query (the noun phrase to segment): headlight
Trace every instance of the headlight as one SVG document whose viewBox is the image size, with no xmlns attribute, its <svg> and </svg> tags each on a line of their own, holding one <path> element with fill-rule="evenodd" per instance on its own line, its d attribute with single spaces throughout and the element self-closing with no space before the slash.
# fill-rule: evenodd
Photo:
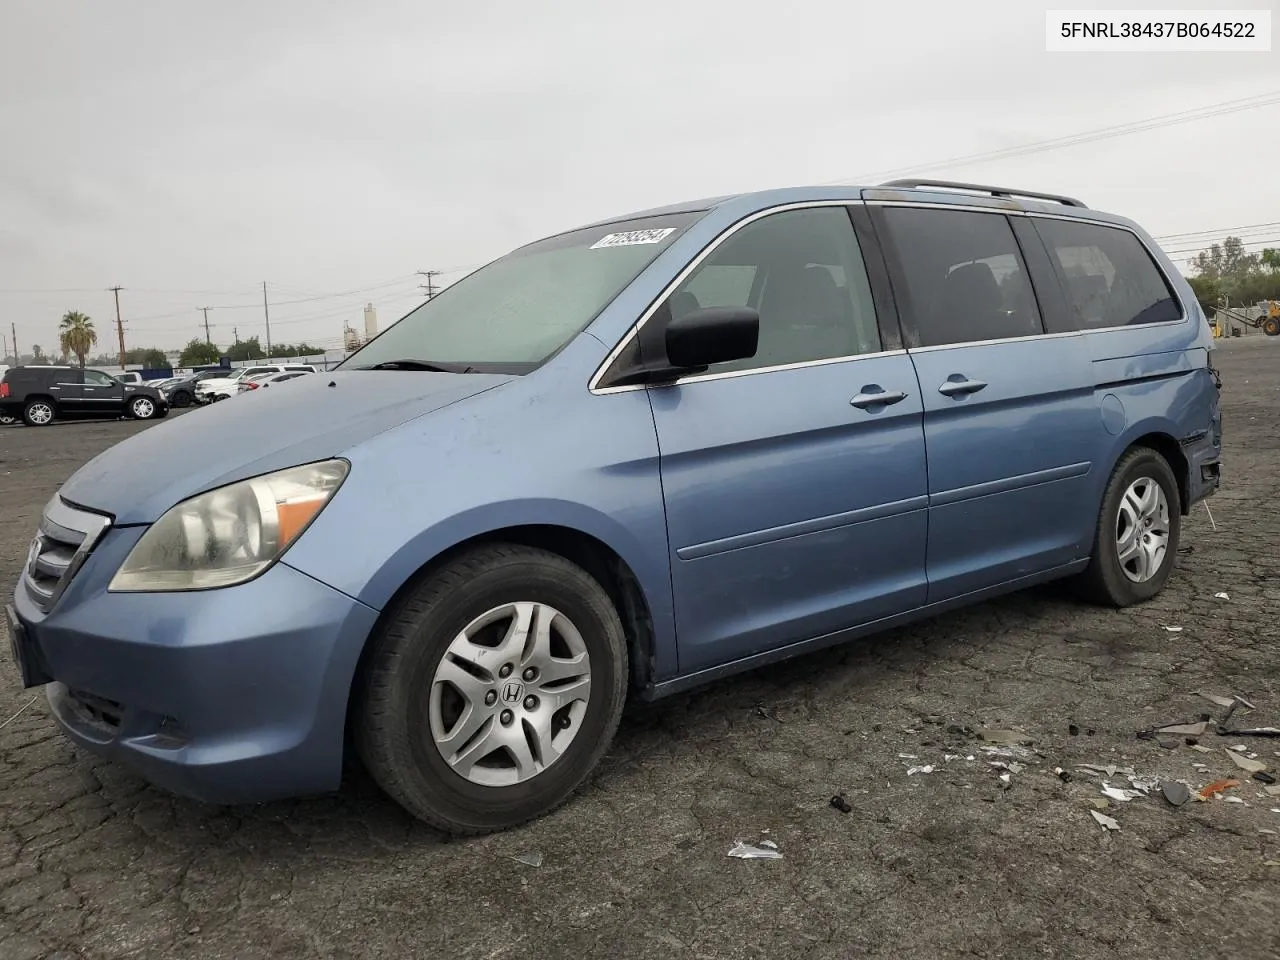
<svg viewBox="0 0 1280 960">
<path fill-rule="evenodd" d="M 153 592 L 204 589 L 234 585 L 252 579 L 278 559 L 316 517 L 346 477 L 350 465 L 344 460 L 335 459 L 293 468 L 231 484 L 176 504 L 143 534 L 113 578 L 108 589 L 119 592 Z"/>
</svg>

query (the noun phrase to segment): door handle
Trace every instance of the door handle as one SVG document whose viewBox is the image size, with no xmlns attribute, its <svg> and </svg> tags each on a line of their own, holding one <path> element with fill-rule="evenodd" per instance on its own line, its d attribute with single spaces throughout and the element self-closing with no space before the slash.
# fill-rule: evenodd
<svg viewBox="0 0 1280 960">
<path fill-rule="evenodd" d="M 983 381 L 970 379 L 958 375 L 954 375 L 939 387 L 939 392 L 948 397 L 965 396 L 980 391 L 986 387 L 987 383 Z"/>
<path fill-rule="evenodd" d="M 860 392 L 850 400 L 850 404 L 861 409 L 865 409 L 879 405 L 892 405 L 903 400 L 908 396 L 904 391 L 888 392 L 880 390 L 871 392 Z"/>
</svg>

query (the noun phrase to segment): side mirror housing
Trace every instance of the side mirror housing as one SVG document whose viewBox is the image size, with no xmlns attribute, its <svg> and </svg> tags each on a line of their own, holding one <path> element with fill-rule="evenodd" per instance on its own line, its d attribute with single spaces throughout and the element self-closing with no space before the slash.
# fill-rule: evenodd
<svg viewBox="0 0 1280 960">
<path fill-rule="evenodd" d="M 671 321 L 665 329 L 665 344 L 667 359 L 672 366 L 684 370 L 704 369 L 712 365 L 753 357 L 757 351 L 760 319 L 757 311 L 749 307 L 710 307 L 697 310 Z"/>
</svg>

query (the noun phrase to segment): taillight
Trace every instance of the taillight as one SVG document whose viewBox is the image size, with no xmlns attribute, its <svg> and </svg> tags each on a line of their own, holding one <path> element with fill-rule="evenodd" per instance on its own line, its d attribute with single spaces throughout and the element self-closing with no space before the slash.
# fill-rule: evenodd
<svg viewBox="0 0 1280 960">
<path fill-rule="evenodd" d="M 245 385 L 248 389 L 252 390 L 253 389 L 257 389 L 259 385 L 256 383 L 249 383 Z"/>
<path fill-rule="evenodd" d="M 0 399 L 7 398 L 10 396 L 10 389 L 7 382 L 0 382 Z"/>
</svg>

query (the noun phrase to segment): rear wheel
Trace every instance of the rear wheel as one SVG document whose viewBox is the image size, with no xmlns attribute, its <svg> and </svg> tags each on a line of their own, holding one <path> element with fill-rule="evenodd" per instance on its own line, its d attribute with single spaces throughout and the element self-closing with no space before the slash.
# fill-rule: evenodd
<svg viewBox="0 0 1280 960">
<path fill-rule="evenodd" d="M 1181 503 L 1177 481 L 1166 460 L 1154 450 L 1138 446 L 1125 454 L 1117 465 L 1106 488 L 1096 529 L 1090 564 L 1081 576 L 1080 583 L 1087 598 L 1103 605 L 1123 607 L 1150 600 L 1162 590 L 1171 573 L 1180 537 Z"/>
<path fill-rule="evenodd" d="M 357 746 L 374 781 L 412 814 L 438 828 L 454 834 L 480 834 L 512 827 L 550 812 L 579 788 L 611 743 L 621 715 L 626 690 L 627 650 L 621 622 L 606 592 L 588 573 L 558 555 L 521 546 L 493 545 L 465 554 L 413 589 L 389 613 L 383 630 L 373 641 L 359 693 Z"/>
<path fill-rule="evenodd" d="M 1269 318 L 1263 321 L 1262 329 L 1264 333 L 1269 336 L 1275 336 L 1280 335 L 1280 319 L 1274 318 Z"/>
<path fill-rule="evenodd" d="M 143 420 L 151 419 L 157 415 L 157 406 L 151 398 L 143 396 L 133 398 L 129 405 L 129 409 L 130 415 L 136 419 Z"/>
<path fill-rule="evenodd" d="M 7 426 L 15 424 L 18 422 L 18 418 L 8 413 L 0 413 L 0 426 Z"/>
<path fill-rule="evenodd" d="M 56 410 L 52 401 L 45 399 L 35 399 L 28 402 L 24 407 L 23 418 L 26 423 L 31 426 L 44 426 L 53 422 L 56 417 Z"/>
<path fill-rule="evenodd" d="M 174 407 L 185 407 L 189 405 L 193 402 L 193 397 L 190 391 L 184 390 L 176 390 L 170 396 L 170 404 Z"/>
</svg>

